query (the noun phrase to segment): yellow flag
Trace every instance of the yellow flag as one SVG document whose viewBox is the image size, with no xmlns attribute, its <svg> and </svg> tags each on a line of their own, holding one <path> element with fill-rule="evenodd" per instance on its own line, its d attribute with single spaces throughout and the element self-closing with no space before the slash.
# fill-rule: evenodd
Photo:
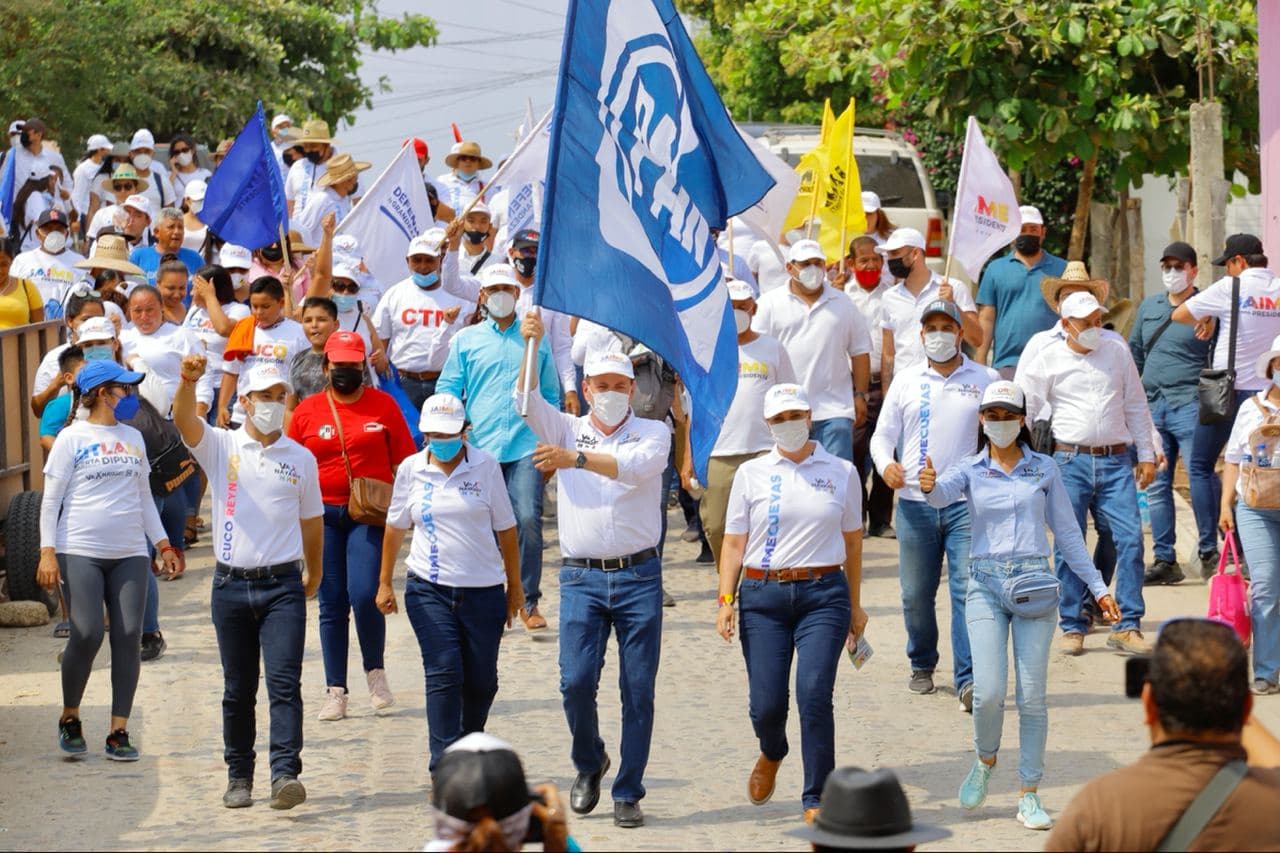
<svg viewBox="0 0 1280 853">
<path fill-rule="evenodd" d="M 806 235 L 820 242 L 829 261 L 834 262 L 844 256 L 849 240 L 865 231 L 866 223 L 861 201 L 861 191 L 856 162 L 853 155 L 854 105 L 853 100 L 839 117 L 824 123 L 823 142 L 802 157 L 795 170 L 800 176 L 800 187 L 784 225 L 784 229 L 804 228 Z"/>
<path fill-rule="evenodd" d="M 822 143 L 826 142 L 835 123 L 836 119 L 832 109 L 830 100 L 828 97 L 824 102 L 824 107 L 820 139 Z"/>
</svg>

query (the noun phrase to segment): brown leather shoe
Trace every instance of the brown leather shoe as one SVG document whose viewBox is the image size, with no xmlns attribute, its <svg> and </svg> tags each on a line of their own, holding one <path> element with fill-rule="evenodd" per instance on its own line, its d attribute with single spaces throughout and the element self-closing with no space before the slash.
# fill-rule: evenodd
<svg viewBox="0 0 1280 853">
<path fill-rule="evenodd" d="M 522 621 L 527 631 L 536 631 L 545 630 L 548 626 L 547 620 L 541 615 L 536 607 L 532 611 L 528 612 L 521 610 L 520 615 Z"/>
<path fill-rule="evenodd" d="M 812 825 L 819 813 L 820 809 L 818 808 L 809 808 L 804 810 L 804 820 L 807 825 Z"/>
<path fill-rule="evenodd" d="M 750 802 L 755 805 L 763 805 L 770 800 L 774 792 L 777 772 L 782 761 L 771 761 L 761 754 L 754 766 L 748 781 L 748 794 Z"/>
</svg>

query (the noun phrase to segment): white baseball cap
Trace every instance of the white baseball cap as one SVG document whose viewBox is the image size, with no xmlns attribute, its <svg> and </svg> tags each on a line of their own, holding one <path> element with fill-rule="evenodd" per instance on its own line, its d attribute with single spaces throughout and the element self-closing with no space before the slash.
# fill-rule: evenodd
<svg viewBox="0 0 1280 853">
<path fill-rule="evenodd" d="M 1037 207 L 1030 205 L 1021 205 L 1019 209 L 1022 224 L 1044 225 L 1042 214 Z"/>
<path fill-rule="evenodd" d="M 584 367 L 584 376 L 593 377 L 604 375 L 621 375 L 631 379 L 635 377 L 633 364 L 628 356 L 616 351 L 594 352 L 586 360 Z"/>
<path fill-rule="evenodd" d="M 812 411 L 803 387 L 797 384 L 789 383 L 780 383 L 770 388 L 766 394 L 764 404 L 764 417 L 768 419 L 787 411 Z"/>
<path fill-rule="evenodd" d="M 1102 309 L 1101 305 L 1092 293 L 1079 291 L 1064 298 L 1060 306 L 1060 315 L 1065 318 L 1080 319 L 1088 317 Z"/>
<path fill-rule="evenodd" d="M 1023 392 L 1015 382 L 1004 380 L 999 380 L 988 385 L 983 394 L 980 405 L 980 411 L 995 407 L 1004 408 L 1021 414 L 1025 412 L 1025 397 Z"/>
<path fill-rule="evenodd" d="M 877 193 L 870 191 L 863 191 L 861 194 L 862 205 L 865 213 L 874 212 L 880 210 L 882 206 L 880 198 Z"/>
<path fill-rule="evenodd" d="M 187 183 L 184 189 L 184 198 L 193 201 L 203 201 L 207 193 L 207 184 L 204 180 L 198 179 L 193 179 Z"/>
<path fill-rule="evenodd" d="M 494 264 L 481 271 L 481 288 L 486 288 L 505 285 L 515 286 L 518 290 L 521 286 L 515 276 L 515 272 L 510 264 Z"/>
<path fill-rule="evenodd" d="M 348 263 L 339 263 L 332 269 L 332 279 L 344 279 L 352 281 L 359 285 L 361 281 L 360 272 L 356 266 Z"/>
<path fill-rule="evenodd" d="M 32 162 L 30 172 L 26 179 L 31 180 L 41 180 L 46 179 L 53 174 L 52 169 L 48 162 L 43 159 L 38 159 Z"/>
<path fill-rule="evenodd" d="M 884 243 L 876 248 L 877 252 L 884 255 L 891 251 L 913 246 L 922 250 L 926 249 L 926 242 L 923 234 L 915 228 L 904 227 L 894 230 Z"/>
<path fill-rule="evenodd" d="M 286 374 L 274 364 L 260 362 L 252 367 L 248 372 L 245 391 L 246 394 L 270 389 L 278 385 L 283 385 L 288 392 L 293 390 Z"/>
<path fill-rule="evenodd" d="M 248 270 L 252 264 L 252 253 L 246 248 L 238 245 L 227 243 L 221 249 L 219 255 L 219 265 L 226 269 L 241 269 Z"/>
<path fill-rule="evenodd" d="M 106 135 L 100 134 L 93 134 L 88 139 L 86 145 L 86 151 L 91 152 L 104 149 L 112 149 L 113 145 Z"/>
<path fill-rule="evenodd" d="M 335 236 L 332 243 L 334 252 L 349 256 L 359 256 L 359 244 L 357 238 L 349 234 L 341 234 Z"/>
<path fill-rule="evenodd" d="M 484 201 L 478 201 L 472 206 L 468 212 L 470 214 L 478 213 L 491 216 L 490 208 L 486 205 Z"/>
<path fill-rule="evenodd" d="M 142 128 L 136 131 L 133 136 L 130 143 L 130 150 L 147 149 L 154 150 L 155 146 L 155 140 L 153 135 L 149 129 Z"/>
<path fill-rule="evenodd" d="M 825 260 L 825 253 L 820 244 L 814 240 L 805 239 L 794 242 L 788 249 L 787 263 L 797 263 L 815 259 Z"/>
<path fill-rule="evenodd" d="M 105 317 L 92 317 L 85 320 L 80 326 L 76 334 L 76 342 L 81 345 L 91 342 L 110 341 L 116 339 L 116 332 L 114 324 Z"/>
<path fill-rule="evenodd" d="M 442 239 L 444 235 L 443 229 L 434 228 L 414 238 L 410 243 L 406 251 L 406 258 L 418 255 L 438 256 L 440 252 Z"/>
<path fill-rule="evenodd" d="M 461 432 L 465 424 L 466 417 L 464 404 L 458 397 L 447 393 L 439 393 L 429 397 L 424 401 L 419 422 L 419 430 L 424 433 L 435 433 L 452 435 Z"/>
<path fill-rule="evenodd" d="M 270 128 L 274 130 L 282 124 L 288 124 L 292 125 L 292 119 L 287 115 L 282 113 L 274 116 L 271 122 Z"/>
<path fill-rule="evenodd" d="M 747 282 L 735 279 L 731 279 L 728 283 L 727 287 L 730 300 L 735 302 L 744 301 L 755 298 L 755 292 Z"/>
<path fill-rule="evenodd" d="M 151 201 L 146 195 L 135 194 L 127 197 L 122 206 L 132 208 L 148 217 L 148 219 L 154 219 L 154 213 Z"/>
</svg>

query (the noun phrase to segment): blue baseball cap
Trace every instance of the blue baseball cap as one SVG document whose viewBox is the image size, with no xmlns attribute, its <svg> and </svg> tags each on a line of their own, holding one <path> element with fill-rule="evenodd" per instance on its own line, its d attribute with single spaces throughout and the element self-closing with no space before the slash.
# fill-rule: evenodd
<svg viewBox="0 0 1280 853">
<path fill-rule="evenodd" d="M 948 300 L 940 299 L 936 299 L 927 304 L 921 313 L 920 318 L 922 324 L 929 316 L 935 314 L 943 314 L 954 320 L 957 325 L 963 327 L 963 323 L 960 310 L 955 302 Z"/>
<path fill-rule="evenodd" d="M 100 386 L 106 384 L 136 385 L 142 381 L 145 374 L 128 370 L 114 361 L 105 360 L 101 361 L 89 361 L 82 368 L 76 378 L 77 387 L 82 394 L 87 393 Z"/>
</svg>

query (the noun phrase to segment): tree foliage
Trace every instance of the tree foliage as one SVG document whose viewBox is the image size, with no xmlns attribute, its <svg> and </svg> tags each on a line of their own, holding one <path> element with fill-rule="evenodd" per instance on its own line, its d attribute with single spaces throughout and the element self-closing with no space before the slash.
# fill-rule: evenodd
<svg viewBox="0 0 1280 853">
<path fill-rule="evenodd" d="M 125 137 L 138 127 L 148 127 L 162 140 L 181 130 L 205 140 L 217 140 L 237 132 L 260 98 L 270 108 L 291 111 L 299 121 L 315 115 L 334 123 L 369 102 L 375 91 L 359 79 L 361 48 L 395 50 L 434 43 L 438 35 L 434 22 L 420 14 L 391 18 L 379 16 L 375 0 L 185 0 L 179 3 L 158 3 L 145 0 L 0 0 L 0 91 L 4 91 L 5 122 L 17 117 L 41 116 L 64 147 L 97 131 Z M 375 86 L 385 92 L 388 83 L 380 79 Z"/>
</svg>

